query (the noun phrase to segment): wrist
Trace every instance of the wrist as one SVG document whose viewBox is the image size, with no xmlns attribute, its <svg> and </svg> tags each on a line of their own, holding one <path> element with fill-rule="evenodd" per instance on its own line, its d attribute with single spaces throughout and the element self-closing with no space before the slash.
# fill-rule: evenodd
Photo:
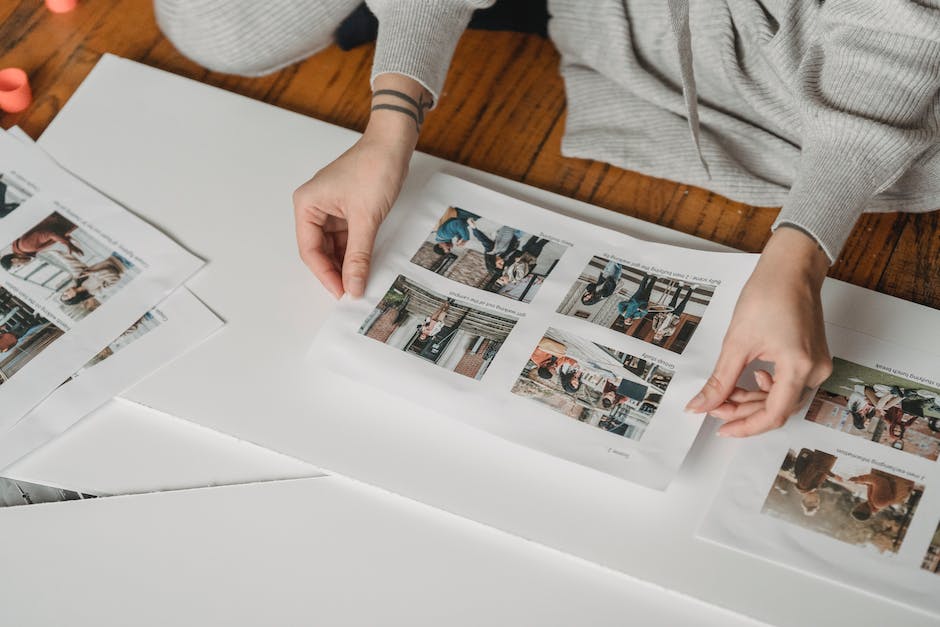
<svg viewBox="0 0 940 627">
<path fill-rule="evenodd" d="M 378 110 L 373 111 L 363 135 L 363 140 L 369 143 L 381 146 L 383 150 L 394 156 L 409 158 L 416 147 L 418 133 L 417 132 L 413 120 L 394 111 Z"/>
<path fill-rule="evenodd" d="M 830 267 L 829 258 L 813 237 L 798 228 L 793 228 L 784 224 L 777 228 L 764 248 L 759 265 L 772 268 L 774 273 L 797 277 L 820 289 Z"/>
</svg>

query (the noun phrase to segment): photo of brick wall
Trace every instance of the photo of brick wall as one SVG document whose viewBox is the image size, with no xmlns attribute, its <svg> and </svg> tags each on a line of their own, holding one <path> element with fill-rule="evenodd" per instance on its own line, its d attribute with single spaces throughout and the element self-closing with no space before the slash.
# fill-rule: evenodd
<svg viewBox="0 0 940 627">
<path fill-rule="evenodd" d="M 492 313 L 440 294 L 400 274 L 374 309 L 360 327 L 359 333 L 425 361 L 473 379 L 481 379 L 517 322 L 515 318 Z"/>
</svg>

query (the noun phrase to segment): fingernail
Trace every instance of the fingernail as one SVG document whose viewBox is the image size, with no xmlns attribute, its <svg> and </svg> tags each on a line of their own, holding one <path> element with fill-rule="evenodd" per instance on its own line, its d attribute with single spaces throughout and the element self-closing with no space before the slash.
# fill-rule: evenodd
<svg viewBox="0 0 940 627">
<path fill-rule="evenodd" d="M 363 295 L 365 287 L 365 282 L 363 278 L 359 277 L 351 277 L 347 286 L 347 290 L 353 298 L 358 298 Z"/>
<path fill-rule="evenodd" d="M 720 430 L 715 434 L 719 437 L 725 438 L 730 436 L 730 434 L 722 430 Z"/>
<path fill-rule="evenodd" d="M 699 392 L 686 406 L 684 411 L 688 413 L 692 413 L 696 412 L 700 405 L 704 402 L 705 398 L 703 393 Z"/>
</svg>

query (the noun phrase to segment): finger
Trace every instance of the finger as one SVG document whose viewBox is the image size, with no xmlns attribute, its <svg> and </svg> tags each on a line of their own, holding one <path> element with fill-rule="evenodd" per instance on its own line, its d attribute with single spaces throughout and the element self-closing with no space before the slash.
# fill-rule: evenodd
<svg viewBox="0 0 940 627">
<path fill-rule="evenodd" d="M 342 278 L 334 261 L 331 257 L 327 239 L 321 226 L 312 222 L 301 221 L 299 217 L 296 231 L 298 248 L 301 258 L 314 275 L 335 298 L 340 298 L 343 294 L 343 285 Z"/>
<path fill-rule="evenodd" d="M 342 269 L 342 283 L 345 291 L 355 298 L 361 297 L 364 292 L 369 272 L 375 238 L 378 230 L 379 222 L 369 217 L 351 218 L 349 220 L 349 229 Z"/>
<path fill-rule="evenodd" d="M 754 401 L 740 404 L 726 403 L 708 413 L 726 422 L 729 422 L 746 418 L 765 408 L 767 404 L 763 401 Z"/>
<path fill-rule="evenodd" d="M 746 437 L 760 434 L 772 430 L 778 426 L 769 418 L 766 408 L 741 419 L 728 422 L 719 429 L 718 435 L 724 437 Z"/>
<path fill-rule="evenodd" d="M 754 378 L 760 390 L 764 392 L 769 392 L 773 385 L 774 380 L 772 375 L 767 371 L 763 369 L 754 371 Z"/>
<path fill-rule="evenodd" d="M 712 374 L 702 389 L 686 406 L 686 411 L 697 413 L 710 411 L 726 401 L 736 386 L 737 381 L 746 364 L 746 356 L 744 352 L 730 348 L 726 345 L 722 350 Z"/>
<path fill-rule="evenodd" d="M 782 373 L 778 372 L 774 379 L 773 385 L 770 391 L 766 402 L 768 419 L 776 426 L 781 426 L 785 421 L 798 407 L 804 397 L 808 373 L 808 369 L 804 370 L 797 367 L 782 367 Z"/>
<path fill-rule="evenodd" d="M 747 390 L 743 388 L 735 388 L 727 400 L 736 404 L 761 400 L 765 400 L 767 396 L 767 392 L 760 390 Z"/>
</svg>

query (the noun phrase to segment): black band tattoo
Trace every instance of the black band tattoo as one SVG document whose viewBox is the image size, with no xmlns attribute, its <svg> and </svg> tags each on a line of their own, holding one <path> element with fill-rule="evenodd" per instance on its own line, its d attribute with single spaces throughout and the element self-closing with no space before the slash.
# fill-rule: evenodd
<svg viewBox="0 0 940 627">
<path fill-rule="evenodd" d="M 413 119 L 419 133 L 424 121 L 425 111 L 430 108 L 432 104 L 430 100 L 425 101 L 422 93 L 420 100 L 416 100 L 405 93 L 395 90 L 389 89 L 383 89 L 374 92 L 373 99 L 380 96 L 387 96 L 397 98 L 403 101 L 415 109 L 413 110 L 402 106 L 384 103 L 374 104 L 371 110 L 389 110 L 398 112 L 407 115 Z"/>
</svg>

